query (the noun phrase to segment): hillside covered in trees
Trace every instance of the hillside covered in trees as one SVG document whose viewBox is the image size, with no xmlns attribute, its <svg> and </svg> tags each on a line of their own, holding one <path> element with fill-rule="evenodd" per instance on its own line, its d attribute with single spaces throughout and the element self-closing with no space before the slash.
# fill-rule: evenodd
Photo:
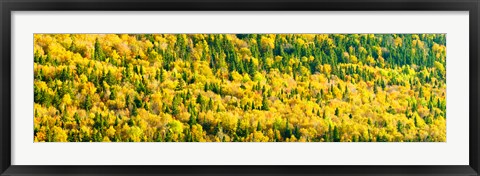
<svg viewBox="0 0 480 176">
<path fill-rule="evenodd" d="M 446 142 L 446 34 L 34 34 L 34 142 L 41 142 L 207 142 L 365 142 L 407 142 Z"/>
</svg>

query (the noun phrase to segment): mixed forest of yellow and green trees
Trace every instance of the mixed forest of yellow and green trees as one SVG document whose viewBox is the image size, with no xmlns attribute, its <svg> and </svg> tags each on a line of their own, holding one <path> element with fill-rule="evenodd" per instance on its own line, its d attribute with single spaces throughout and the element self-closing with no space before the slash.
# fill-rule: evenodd
<svg viewBox="0 0 480 176">
<path fill-rule="evenodd" d="M 446 142 L 446 34 L 441 34 L 34 34 L 34 142 L 41 142 Z"/>
</svg>

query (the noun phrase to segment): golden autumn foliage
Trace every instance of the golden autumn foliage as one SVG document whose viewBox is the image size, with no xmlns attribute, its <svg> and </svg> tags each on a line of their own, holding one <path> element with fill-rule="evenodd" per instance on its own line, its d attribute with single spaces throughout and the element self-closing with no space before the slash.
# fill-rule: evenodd
<svg viewBox="0 0 480 176">
<path fill-rule="evenodd" d="M 34 142 L 244 142 L 409 142 L 446 142 L 446 41 L 444 34 L 235 34 L 34 34 L 34 100 Z"/>
</svg>

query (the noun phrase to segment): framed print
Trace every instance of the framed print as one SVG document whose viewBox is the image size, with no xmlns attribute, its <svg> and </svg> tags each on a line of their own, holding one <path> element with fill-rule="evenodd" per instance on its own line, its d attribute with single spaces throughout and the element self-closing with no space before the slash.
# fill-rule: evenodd
<svg viewBox="0 0 480 176">
<path fill-rule="evenodd" d="M 118 0 L 70 1 L 2 1 L 2 29 L 1 109 L 0 168 L 3 175 L 296 175 L 478 175 L 478 66 L 478 0 L 366 1 L 340 1 L 318 0 L 297 2 L 288 0 L 274 1 L 170 1 L 158 0 L 134 2 Z"/>
</svg>

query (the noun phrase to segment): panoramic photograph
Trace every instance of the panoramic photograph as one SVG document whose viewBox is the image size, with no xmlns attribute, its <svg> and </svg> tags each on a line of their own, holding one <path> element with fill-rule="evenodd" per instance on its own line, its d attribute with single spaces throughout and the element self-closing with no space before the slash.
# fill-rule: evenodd
<svg viewBox="0 0 480 176">
<path fill-rule="evenodd" d="M 33 142 L 446 142 L 446 34 L 254 34 L 170 34 L 34 34 L 34 75 Z"/>
</svg>

